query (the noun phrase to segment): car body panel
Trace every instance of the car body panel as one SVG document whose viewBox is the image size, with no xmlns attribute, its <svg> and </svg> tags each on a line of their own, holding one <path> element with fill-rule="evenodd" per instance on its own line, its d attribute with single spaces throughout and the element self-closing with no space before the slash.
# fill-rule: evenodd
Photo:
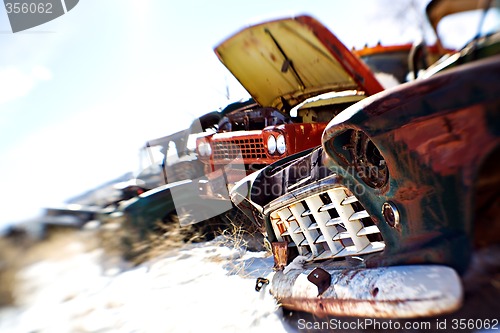
<svg viewBox="0 0 500 333">
<path fill-rule="evenodd" d="M 204 221 L 212 217 L 217 216 L 219 212 L 227 211 L 228 202 L 210 198 L 201 199 L 200 194 L 200 184 L 198 179 L 192 180 L 189 179 L 168 184 L 155 188 L 127 201 L 121 202 L 119 209 L 126 217 L 128 224 L 134 227 L 139 227 L 140 232 L 144 232 L 155 229 L 157 223 L 167 221 L 171 214 L 181 215 L 181 212 L 189 212 L 190 216 L 178 216 L 182 227 L 183 226 Z"/>
<path fill-rule="evenodd" d="M 474 206 L 475 181 L 483 161 L 500 143 L 500 119 L 498 111 L 500 104 L 498 89 L 500 85 L 500 60 L 498 56 L 473 65 L 465 65 L 451 72 L 444 73 L 407 87 L 403 86 L 378 96 L 365 105 L 347 110 L 345 119 L 333 120 L 324 132 L 323 140 L 326 153 L 331 157 L 339 154 L 332 141 L 348 128 L 359 130 L 367 134 L 379 149 L 388 167 L 390 176 L 387 185 L 369 191 L 370 197 L 363 201 L 367 210 L 371 209 L 373 216 L 378 216 L 379 222 L 387 233 L 383 235 L 386 242 L 395 246 L 386 246 L 385 258 L 379 264 L 397 263 L 401 260 L 409 260 L 410 255 L 404 252 L 417 248 L 420 253 L 410 260 L 445 263 L 461 271 L 465 270 L 472 245 L 470 241 L 473 237 L 471 226 L 474 218 Z M 387 226 L 381 213 L 382 203 L 393 201 L 400 209 L 401 216 L 408 224 L 395 229 Z M 364 185 L 363 180 L 352 177 L 353 181 Z M 340 166 L 329 165 L 334 169 Z"/>
</svg>

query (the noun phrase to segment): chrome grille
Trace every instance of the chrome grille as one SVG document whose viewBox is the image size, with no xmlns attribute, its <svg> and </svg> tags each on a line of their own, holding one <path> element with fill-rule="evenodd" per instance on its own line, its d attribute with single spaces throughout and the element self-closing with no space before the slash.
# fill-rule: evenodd
<svg viewBox="0 0 500 333">
<path fill-rule="evenodd" d="M 241 157 L 245 159 L 249 159 L 266 158 L 266 155 L 263 140 L 262 138 L 246 138 L 244 139 L 222 140 L 213 141 L 213 146 L 214 150 L 213 155 L 214 159 L 235 159 L 239 157 L 241 152 Z"/>
<path fill-rule="evenodd" d="M 300 255 L 308 256 L 310 260 L 318 260 L 366 254 L 383 250 L 385 246 L 380 231 L 354 195 L 350 195 L 345 188 L 335 188 L 309 197 L 273 212 L 270 216 L 273 229 L 279 241 L 287 241 L 290 246 L 296 246 Z"/>
</svg>

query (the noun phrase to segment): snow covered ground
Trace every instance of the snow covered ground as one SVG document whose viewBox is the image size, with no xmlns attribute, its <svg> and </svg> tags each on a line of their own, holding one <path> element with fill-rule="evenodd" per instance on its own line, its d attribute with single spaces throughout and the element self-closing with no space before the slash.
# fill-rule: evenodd
<svg viewBox="0 0 500 333">
<path fill-rule="evenodd" d="M 294 312 L 284 314 L 267 291 L 255 292 L 255 278 L 268 275 L 274 260 L 264 252 L 252 252 L 229 246 L 224 242 L 216 241 L 187 245 L 161 254 L 154 259 L 135 267 L 105 253 L 96 240 L 94 230 L 64 235 L 42 244 L 25 255 L 34 257 L 19 271 L 15 306 L 0 309 L 0 333 L 9 333 L 134 332 L 324 332 L 341 323 L 356 326 L 357 319 L 339 318 L 318 318 L 309 314 Z M 410 332 L 424 332 L 437 331 L 437 323 L 447 321 L 448 329 L 454 320 L 499 319 L 500 293 L 498 262 L 500 246 L 485 250 L 475 257 L 472 267 L 472 273 L 464 279 L 466 299 L 463 308 L 456 313 L 439 318 L 433 318 L 410 321 L 400 319 L 399 324 L 421 325 L 429 321 L 433 329 L 422 329 L 400 330 Z M 337 330 L 351 332 L 381 332 L 387 330 L 361 326 L 357 329 Z"/>
<path fill-rule="evenodd" d="M 266 252 L 248 252 L 223 246 L 217 242 L 194 244 L 172 251 L 154 260 L 133 268 L 118 262 L 109 266 L 109 260 L 100 248 L 89 248 L 88 243 L 91 239 L 75 234 L 63 241 L 59 240 L 53 246 L 53 252 L 47 255 L 45 259 L 34 263 L 22 269 L 19 275 L 20 284 L 17 294 L 17 306 L 0 310 L 0 332 L 204 332 L 280 332 L 293 331 L 292 327 L 284 323 L 282 313 L 268 293 L 257 293 L 254 289 L 256 277 L 263 276 L 272 265 L 272 257 L 267 257 Z"/>
</svg>

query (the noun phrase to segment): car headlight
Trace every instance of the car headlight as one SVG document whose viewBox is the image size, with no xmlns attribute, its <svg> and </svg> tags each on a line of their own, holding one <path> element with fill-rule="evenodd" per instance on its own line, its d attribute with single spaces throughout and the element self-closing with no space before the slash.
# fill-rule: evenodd
<svg viewBox="0 0 500 333">
<path fill-rule="evenodd" d="M 286 150 L 286 144 L 285 139 L 283 135 L 279 135 L 276 140 L 276 144 L 277 150 L 279 154 L 284 154 Z"/>
<path fill-rule="evenodd" d="M 212 150 L 211 147 L 209 143 L 205 141 L 202 141 L 198 146 L 198 150 L 200 155 L 203 156 L 209 156 L 212 154 Z"/>
<path fill-rule="evenodd" d="M 277 146 L 276 142 L 276 138 L 272 135 L 271 134 L 268 138 L 267 143 L 267 147 L 269 154 L 274 154 L 276 150 Z"/>
</svg>

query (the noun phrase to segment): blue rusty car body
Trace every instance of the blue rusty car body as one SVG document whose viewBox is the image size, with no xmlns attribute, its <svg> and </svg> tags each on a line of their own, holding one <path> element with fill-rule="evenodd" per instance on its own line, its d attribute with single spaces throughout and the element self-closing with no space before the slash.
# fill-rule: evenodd
<svg viewBox="0 0 500 333">
<path fill-rule="evenodd" d="M 386 317 L 418 317 L 446 313 L 459 309 L 462 295 L 459 276 L 467 271 L 472 253 L 479 248 L 500 244 L 500 99 L 500 34 L 496 32 L 476 38 L 461 50 L 444 58 L 421 74 L 419 79 L 373 95 L 351 106 L 332 119 L 324 131 L 321 146 L 277 162 L 239 182 L 231 194 L 232 200 L 259 227 L 272 245 L 276 271 L 271 279 L 271 292 L 286 307 L 322 314 Z M 429 17 L 440 18 L 445 14 L 477 8 L 479 1 L 459 1 L 435 0 L 428 5 Z M 313 280 L 321 276 L 317 268 L 329 273 L 315 290 Z M 302 269 L 281 271 L 298 259 L 302 261 Z M 415 279 L 421 283 L 418 287 L 411 284 Z M 401 285 L 416 287 L 402 290 Z M 440 282 L 446 275 L 446 285 Z"/>
</svg>

